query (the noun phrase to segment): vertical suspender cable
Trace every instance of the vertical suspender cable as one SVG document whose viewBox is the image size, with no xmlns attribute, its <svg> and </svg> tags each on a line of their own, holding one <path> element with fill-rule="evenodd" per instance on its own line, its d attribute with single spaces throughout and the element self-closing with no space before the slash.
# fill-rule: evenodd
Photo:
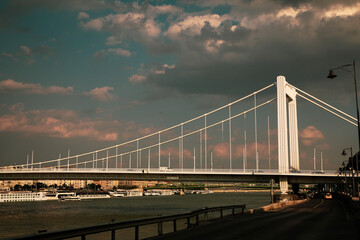
<svg viewBox="0 0 360 240">
<path fill-rule="evenodd" d="M 115 159 L 116 165 L 115 163 L 116 166 L 115 167 L 117 171 L 118 165 L 118 145 L 116 145 L 116 155 L 115 153 L 116 157 Z"/>
<path fill-rule="evenodd" d="M 78 156 L 76 156 L 76 168 L 78 168 Z"/>
<path fill-rule="evenodd" d="M 231 118 L 231 105 L 229 105 L 229 161 L 230 173 L 232 170 L 232 135 L 231 131 L 232 133 Z"/>
<path fill-rule="evenodd" d="M 245 147 L 243 147 L 243 172 L 247 171 L 246 170 L 245 161 Z"/>
<path fill-rule="evenodd" d="M 179 139 L 179 143 L 178 156 L 179 154 L 178 159 L 178 168 L 181 169 L 181 138 L 180 136 Z M 180 131 L 180 135 L 181 137 L 181 129 Z"/>
<path fill-rule="evenodd" d="M 321 151 L 321 172 L 323 172 L 323 155 Z"/>
<path fill-rule="evenodd" d="M 205 172 L 207 169 L 207 115 L 205 115 L 204 120 L 205 120 L 205 124 L 203 125 L 205 125 L 204 130 L 205 128 L 205 133 L 204 137 L 205 143 L 204 156 L 205 160 L 204 158 L 205 162 Z"/>
<path fill-rule="evenodd" d="M 123 168 L 123 154 L 121 154 L 120 157 L 120 168 Z"/>
<path fill-rule="evenodd" d="M 181 124 L 181 167 L 183 172 L 183 165 L 184 167 L 183 159 L 184 161 L 183 157 L 184 155 L 183 140 L 183 124 Z"/>
<path fill-rule="evenodd" d="M 29 164 L 29 154 L 27 154 L 27 169 L 30 167 L 28 166 Z"/>
<path fill-rule="evenodd" d="M 254 104 L 255 110 L 254 108 L 255 121 L 254 119 L 255 123 L 255 146 L 256 162 L 256 171 L 260 170 L 259 169 L 258 151 L 257 140 L 257 112 L 256 105 L 257 107 L 256 102 L 256 94 L 254 94 Z"/>
<path fill-rule="evenodd" d="M 34 151 L 32 150 L 31 164 L 31 170 L 33 170 L 34 156 Z"/>
<path fill-rule="evenodd" d="M 202 149 L 203 151 L 202 147 L 203 149 L 202 142 L 202 130 L 200 130 L 200 169 L 202 169 Z"/>
<path fill-rule="evenodd" d="M 159 160 L 158 158 L 159 164 L 159 168 L 160 170 L 161 156 L 161 140 L 160 131 L 159 133 L 159 137 L 158 135 L 159 141 Z"/>
<path fill-rule="evenodd" d="M 93 164 L 93 170 L 95 167 L 95 163 L 94 158 L 95 160 L 94 154 L 93 152 L 93 162 L 92 160 Z"/>
<path fill-rule="evenodd" d="M 137 149 L 136 153 L 137 161 L 137 170 L 139 166 L 139 141 L 137 138 Z"/>
<path fill-rule="evenodd" d="M 313 155 L 314 163 L 314 173 L 316 170 L 316 148 L 314 148 L 314 157 Z"/>
<path fill-rule="evenodd" d="M 246 112 L 244 115 L 244 171 L 246 170 L 247 166 L 247 140 L 246 125 Z"/>
<path fill-rule="evenodd" d="M 170 159 L 171 157 L 171 153 L 169 152 L 168 165 L 169 170 L 171 167 Z"/>
<path fill-rule="evenodd" d="M 149 147 L 148 152 L 148 171 L 150 171 L 150 155 L 151 157 L 150 153 L 151 155 L 150 149 Z"/>
<path fill-rule="evenodd" d="M 269 115 L 267 121 L 268 119 L 268 151 L 269 165 L 269 169 L 271 169 L 271 155 L 270 140 L 270 124 Z"/>
<path fill-rule="evenodd" d="M 98 151 L 96 151 L 95 155 L 96 159 L 95 163 L 95 167 L 97 170 L 98 160 Z"/>
<path fill-rule="evenodd" d="M 68 166 L 67 167 L 69 172 L 69 161 L 70 153 L 70 149 L 68 149 L 68 159 L 67 157 L 68 162 Z"/>
</svg>

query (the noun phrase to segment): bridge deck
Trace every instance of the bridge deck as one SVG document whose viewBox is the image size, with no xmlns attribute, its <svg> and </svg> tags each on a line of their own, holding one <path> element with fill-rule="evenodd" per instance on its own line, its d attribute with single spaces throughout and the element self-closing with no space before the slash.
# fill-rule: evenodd
<svg viewBox="0 0 360 240">
<path fill-rule="evenodd" d="M 123 169 L 119 170 L 113 169 L 58 169 L 54 170 L 44 169 L 18 169 L 16 170 L 4 170 L 0 171 L 0 180 L 30 180 L 34 179 L 41 180 L 53 180 L 57 179 L 62 180 L 120 180 L 147 181 L 177 181 L 182 182 L 184 181 L 203 182 L 261 182 L 267 183 L 273 178 L 277 183 L 280 177 L 287 177 L 290 184 L 293 183 L 313 184 L 318 183 L 340 183 L 342 178 L 338 176 L 336 171 L 317 172 L 307 171 L 281 174 L 275 171 L 264 170 L 262 171 L 246 170 L 248 171 L 239 170 L 225 171 L 221 170 L 195 171 L 187 169 L 183 170 L 160 171 L 159 169 L 152 169 L 148 170 L 142 169 Z"/>
</svg>

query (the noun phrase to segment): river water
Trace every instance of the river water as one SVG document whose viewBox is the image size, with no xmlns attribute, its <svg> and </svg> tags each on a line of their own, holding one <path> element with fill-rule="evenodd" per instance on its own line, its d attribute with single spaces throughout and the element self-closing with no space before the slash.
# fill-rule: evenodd
<svg viewBox="0 0 360 240">
<path fill-rule="evenodd" d="M 199 195 L 190 194 L 182 196 L 178 195 L 168 196 L 152 196 L 104 199 L 79 201 L 61 201 L 25 202 L 0 203 L 0 239 L 11 237 L 27 235 L 36 233 L 40 230 L 55 231 L 95 225 L 109 223 L 112 221 L 123 221 L 153 217 L 159 215 L 163 216 L 188 212 L 206 207 L 210 207 L 242 204 L 246 204 L 246 209 L 249 209 L 269 204 L 270 200 L 269 193 L 259 192 L 245 192 L 243 193 L 218 193 Z"/>
</svg>

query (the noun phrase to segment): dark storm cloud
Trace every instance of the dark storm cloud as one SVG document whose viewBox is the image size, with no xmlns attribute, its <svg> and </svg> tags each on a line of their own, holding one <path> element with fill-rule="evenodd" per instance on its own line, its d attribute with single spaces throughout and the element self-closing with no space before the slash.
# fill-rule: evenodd
<svg viewBox="0 0 360 240">
<path fill-rule="evenodd" d="M 236 28 L 230 23 L 225 21 L 220 27 L 211 26 L 208 22 L 204 24 L 199 35 L 194 36 L 186 35 L 186 32 L 181 32 L 177 35 L 182 47 L 175 69 L 169 69 L 163 74 L 149 74 L 145 83 L 167 91 L 171 89 L 176 92 L 184 94 L 220 94 L 230 96 L 242 94 L 249 91 L 248 89 L 256 90 L 275 81 L 277 75 L 285 75 L 292 84 L 308 88 L 321 86 L 326 81 L 325 76 L 329 68 L 347 63 L 358 57 L 360 53 L 360 34 L 357 28 L 360 23 L 359 12 L 349 13 L 345 5 L 336 8 L 320 9 L 321 4 L 317 2 L 316 6 L 304 5 L 302 9 L 291 8 L 296 11 L 300 10 L 295 14 L 285 7 L 284 12 L 280 12 L 282 6 L 292 6 L 282 0 L 277 12 L 267 15 L 253 15 L 249 21 L 241 22 L 244 16 L 237 17 L 240 23 Z M 336 91 L 336 84 L 330 85 L 326 83 L 328 91 L 318 91 L 324 94 Z M 337 92 L 336 96 L 340 98 L 346 94 L 347 89 L 343 89 L 344 92 Z M 346 4 L 350 4 L 355 1 L 347 1 Z M 322 2 L 324 6 L 331 3 Z M 353 4 L 354 8 L 359 6 Z"/>
</svg>

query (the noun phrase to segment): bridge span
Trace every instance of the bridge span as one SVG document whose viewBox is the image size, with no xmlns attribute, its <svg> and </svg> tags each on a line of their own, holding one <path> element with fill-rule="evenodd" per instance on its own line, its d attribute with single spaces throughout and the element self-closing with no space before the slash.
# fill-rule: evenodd
<svg viewBox="0 0 360 240">
<path fill-rule="evenodd" d="M 44 161 L 34 161 L 34 151 L 27 155 L 26 163 L 0 167 L 0 180 L 73 180 L 78 179 L 87 180 L 144 180 L 157 181 L 248 182 L 268 182 L 273 179 L 280 184 L 281 193 L 287 193 L 289 184 L 339 183 L 342 179 L 336 171 L 328 171 L 329 166 L 325 166 L 321 151 L 321 158 L 317 160 L 314 147 L 313 170 L 303 170 L 304 166 L 309 167 L 309 157 L 301 157 L 299 145 L 297 109 L 297 98 L 299 97 L 317 106 L 356 127 L 357 119 L 332 106 L 287 82 L 284 76 L 278 76 L 276 82 L 269 85 L 244 97 L 206 113 L 163 130 L 122 143 L 88 152 L 71 155 L 69 148 L 66 156 L 62 156 Z M 261 135 L 258 131 L 257 112 L 264 108 L 268 107 L 267 141 L 259 142 Z M 271 138 L 270 122 L 269 113 L 276 113 L 277 124 L 273 135 L 277 140 L 277 144 Z M 253 140 L 248 134 L 249 116 L 254 115 L 254 122 L 250 125 L 254 130 Z M 351 176 L 349 169 L 343 169 L 342 174 Z M 273 106 L 276 110 L 271 111 Z M 277 92 L 272 94 L 272 90 Z"/>
<path fill-rule="evenodd" d="M 32 170 L 14 170 L 0 171 L 0 180 L 52 180 L 56 179 L 61 180 L 117 180 L 140 181 L 161 181 L 184 182 L 242 182 L 267 183 L 273 178 L 278 184 L 280 179 L 287 178 L 288 184 L 331 184 L 340 183 L 342 179 L 336 171 L 328 171 L 320 172 L 304 171 L 292 173 L 280 173 L 273 171 L 266 170 L 262 171 L 248 170 L 245 171 L 241 170 L 237 171 L 221 170 L 217 169 L 212 171 L 195 171 L 188 169 L 173 169 L 170 171 L 161 171 L 157 169 L 146 170 L 142 169 L 127 169 L 123 170 L 109 169 L 81 169 L 59 170 L 34 169 Z"/>
</svg>

